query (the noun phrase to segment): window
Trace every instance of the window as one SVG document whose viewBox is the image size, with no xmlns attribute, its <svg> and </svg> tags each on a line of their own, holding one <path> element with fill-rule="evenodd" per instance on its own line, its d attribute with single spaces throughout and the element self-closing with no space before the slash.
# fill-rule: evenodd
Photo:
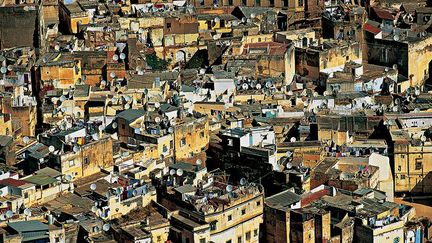
<svg viewBox="0 0 432 243">
<path fill-rule="evenodd" d="M 89 160 L 88 157 L 85 157 L 84 160 L 84 164 L 87 165 L 89 164 Z"/>
<path fill-rule="evenodd" d="M 200 243 L 206 243 L 206 239 L 205 238 L 201 238 L 203 239 L 200 239 Z"/>
<path fill-rule="evenodd" d="M 217 221 L 214 221 L 210 222 L 210 230 L 216 230 L 217 228 Z"/>
<path fill-rule="evenodd" d="M 246 209 L 242 209 L 241 214 L 244 215 L 246 214 Z"/>
<path fill-rule="evenodd" d="M 180 141 L 180 146 L 182 147 L 186 145 L 186 139 L 184 138 L 183 137 Z"/>
<path fill-rule="evenodd" d="M 227 240 L 226 243 L 232 243 L 232 240 L 230 239 L 231 240 Z"/>
<path fill-rule="evenodd" d="M 240 235 L 237 240 L 238 243 L 241 243 L 242 241 L 242 237 Z"/>
<path fill-rule="evenodd" d="M 161 240 L 161 236 L 157 236 L 157 241 L 160 242 Z"/>
<path fill-rule="evenodd" d="M 246 234 L 246 238 L 245 236 L 246 240 L 246 241 L 250 241 L 251 237 L 251 233 L 249 230 Z"/>
<path fill-rule="evenodd" d="M 164 143 L 163 148 L 163 153 L 166 153 L 168 150 L 168 148 Z"/>
<path fill-rule="evenodd" d="M 416 171 L 417 170 L 421 170 L 422 168 L 422 161 L 418 159 L 416 159 L 415 166 Z"/>
<path fill-rule="evenodd" d="M 257 201 L 256 204 L 258 206 L 262 205 L 261 204 L 261 201 Z"/>
<path fill-rule="evenodd" d="M 298 6 L 301 7 L 303 6 L 303 0 L 298 0 Z"/>
<path fill-rule="evenodd" d="M 69 167 L 71 167 L 75 165 L 74 160 L 69 160 Z"/>
<path fill-rule="evenodd" d="M 200 137 L 203 138 L 205 137 L 205 135 L 204 131 L 201 131 L 200 133 Z"/>
<path fill-rule="evenodd" d="M 258 229 L 255 229 L 254 232 L 254 237 L 257 237 L 258 235 Z"/>
<path fill-rule="evenodd" d="M 228 219 L 226 220 L 231 221 L 232 219 L 232 215 L 228 215 Z"/>
<path fill-rule="evenodd" d="M 405 175 L 401 175 L 401 180 L 404 180 L 405 179 Z"/>
<path fill-rule="evenodd" d="M 398 171 L 401 171 L 401 166 L 399 164 L 398 169 Z"/>
<path fill-rule="evenodd" d="M 171 23 L 167 23 L 166 26 L 167 29 L 171 28 Z"/>
<path fill-rule="evenodd" d="M 269 5 L 270 7 L 274 7 L 274 0 L 269 0 Z"/>
</svg>

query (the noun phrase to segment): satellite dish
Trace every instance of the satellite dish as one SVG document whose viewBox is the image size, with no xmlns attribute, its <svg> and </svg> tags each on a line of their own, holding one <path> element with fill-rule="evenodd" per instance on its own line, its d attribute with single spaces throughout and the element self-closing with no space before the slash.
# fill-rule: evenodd
<svg viewBox="0 0 432 243">
<path fill-rule="evenodd" d="M 72 175 L 69 174 L 65 176 L 65 179 L 70 182 L 72 179 Z"/>
<path fill-rule="evenodd" d="M 394 35 L 393 38 L 394 41 L 399 41 L 400 39 L 399 35 Z"/>
<path fill-rule="evenodd" d="M 0 215 L 0 220 L 4 221 L 5 220 L 7 219 L 5 215 L 3 214 Z"/>
<path fill-rule="evenodd" d="M 134 195 L 132 196 L 137 196 L 138 195 L 138 191 L 136 190 L 137 189 L 133 190 L 132 194 Z"/>
<path fill-rule="evenodd" d="M 206 73 L 206 69 L 203 68 L 199 70 L 199 72 L 202 76 L 203 75 Z"/>
<path fill-rule="evenodd" d="M 98 208 L 96 206 L 92 206 L 91 209 L 92 212 L 95 213 L 96 213 Z"/>
<path fill-rule="evenodd" d="M 29 216 L 31 216 L 32 213 L 30 209 L 28 208 L 27 207 L 24 211 L 24 215 Z"/>
<path fill-rule="evenodd" d="M 7 73 L 7 68 L 5 67 L 1 67 L 0 70 L 1 73 L 3 74 Z"/>
<path fill-rule="evenodd" d="M 126 55 L 123 53 L 121 53 L 119 57 L 120 57 L 121 61 L 122 60 L 126 59 Z"/>
<path fill-rule="evenodd" d="M 420 138 L 422 142 L 426 142 L 427 139 L 425 135 L 422 135 L 421 138 Z"/>
<path fill-rule="evenodd" d="M 51 153 L 55 151 L 55 147 L 51 145 L 52 146 L 49 146 L 48 150 L 49 148 L 49 152 L 51 152 Z"/>
<path fill-rule="evenodd" d="M 256 89 L 259 90 L 262 88 L 261 84 L 259 83 L 256 84 Z"/>
<path fill-rule="evenodd" d="M 8 71 L 12 71 L 13 70 L 13 66 L 12 65 L 8 65 L 7 68 Z"/>
<path fill-rule="evenodd" d="M 240 185 L 244 186 L 247 182 L 248 181 L 244 178 L 241 178 L 240 181 Z"/>
<path fill-rule="evenodd" d="M 93 140 L 98 141 L 99 139 L 99 134 L 96 133 L 92 134 L 92 136 Z"/>
<path fill-rule="evenodd" d="M 414 111 L 414 113 L 419 113 L 420 111 L 420 109 L 419 108 L 415 108 Z"/>
<path fill-rule="evenodd" d="M 296 138 L 295 137 L 291 137 L 290 140 L 290 142 L 296 142 Z"/>
<path fill-rule="evenodd" d="M 95 226 L 92 228 L 93 232 L 93 233 L 97 233 L 101 231 L 100 230 L 98 226 Z M 101 210 L 98 211 L 100 216 L 101 214 L 102 216 L 102 211 Z"/>
<path fill-rule="evenodd" d="M 128 109 L 130 109 L 130 104 L 125 104 L 124 108 L 127 110 Z"/>
<path fill-rule="evenodd" d="M 96 190 L 97 187 L 96 184 L 95 185 L 94 183 L 90 185 L 90 189 L 93 191 Z"/>
<path fill-rule="evenodd" d="M 78 153 L 80 149 L 78 145 L 74 145 L 73 147 L 73 151 L 74 153 Z"/>
<path fill-rule="evenodd" d="M 234 20 L 232 23 L 233 26 L 236 27 L 239 25 L 239 21 L 238 20 Z"/>
<path fill-rule="evenodd" d="M 415 91 L 415 95 L 418 96 L 419 96 L 421 92 L 419 91 L 421 90 L 417 89 Z"/>
<path fill-rule="evenodd" d="M 66 96 L 62 95 L 62 97 L 61 95 L 59 99 L 62 103 L 63 102 L 67 99 Z"/>
<path fill-rule="evenodd" d="M 393 106 L 392 110 L 394 111 L 392 112 L 398 112 L 398 106 Z"/>
<path fill-rule="evenodd" d="M 118 124 L 116 123 L 118 122 L 113 122 L 112 125 L 113 128 L 116 129 Z"/>
<path fill-rule="evenodd" d="M 160 107 L 160 103 L 158 102 L 157 101 L 154 105 L 156 109 L 157 108 L 158 109 Z"/>
<path fill-rule="evenodd" d="M 251 19 L 253 19 L 257 16 L 256 15 L 255 13 L 251 13 L 250 16 Z"/>
<path fill-rule="evenodd" d="M 288 162 L 286 165 L 287 170 L 288 169 L 291 169 L 292 168 L 292 164 Z"/>
<path fill-rule="evenodd" d="M 318 92 L 313 92 L 313 97 L 318 97 L 319 93 L 318 95 Z"/>
<path fill-rule="evenodd" d="M 231 185 L 227 185 L 226 188 L 227 193 L 228 192 L 232 192 L 233 190 L 233 186 Z"/>
<path fill-rule="evenodd" d="M 247 22 L 247 18 L 245 17 L 244 16 L 241 20 L 242 23 L 246 23 Z"/>
<path fill-rule="evenodd" d="M 243 89 L 246 90 L 250 87 L 249 86 L 247 83 L 243 83 L 242 86 Z"/>
<path fill-rule="evenodd" d="M 293 94 L 294 93 L 290 90 L 291 91 L 288 91 L 287 95 L 292 96 Z"/>
<path fill-rule="evenodd" d="M 318 108 L 316 107 L 314 108 L 313 109 L 313 113 L 316 114 L 319 112 Z"/>
<path fill-rule="evenodd" d="M 115 78 L 116 76 L 115 72 L 111 72 L 110 75 L 111 78 Z"/>
<path fill-rule="evenodd" d="M 112 58 L 114 61 L 118 61 L 119 60 L 119 56 L 116 54 L 114 54 Z"/>
<path fill-rule="evenodd" d="M 180 168 L 179 170 L 178 168 L 176 172 L 177 176 L 182 176 L 184 172 L 183 169 Z"/>
<path fill-rule="evenodd" d="M 159 117 L 155 117 L 155 121 L 154 119 L 155 123 L 160 123 L 161 122 L 161 118 Z"/>
<path fill-rule="evenodd" d="M 196 161 L 196 165 L 200 166 L 202 164 L 202 160 L 198 159 Z"/>
<path fill-rule="evenodd" d="M 23 141 L 25 144 L 29 143 L 30 140 L 28 136 L 24 136 L 26 137 L 23 137 Z"/>
<path fill-rule="evenodd" d="M 399 69 L 398 68 L 398 65 L 396 64 L 395 64 L 391 67 L 395 70 Z"/>
<path fill-rule="evenodd" d="M 172 177 L 174 174 L 176 174 L 176 170 L 175 169 L 171 169 L 169 172 Z"/>
<path fill-rule="evenodd" d="M 103 228 L 104 231 L 109 231 L 110 227 L 110 224 L 109 223 L 105 223 L 102 228 Z"/>
<path fill-rule="evenodd" d="M 14 214 L 13 211 L 9 210 L 5 213 L 5 214 L 7 218 L 12 218 Z"/>
<path fill-rule="evenodd" d="M 174 132 L 174 128 L 173 127 L 169 127 L 168 129 L 168 133 L 172 134 Z"/>
</svg>

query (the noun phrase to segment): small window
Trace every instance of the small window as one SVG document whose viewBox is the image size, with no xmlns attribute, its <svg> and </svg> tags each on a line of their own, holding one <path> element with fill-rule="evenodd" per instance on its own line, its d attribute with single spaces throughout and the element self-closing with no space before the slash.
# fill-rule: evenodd
<svg viewBox="0 0 432 243">
<path fill-rule="evenodd" d="M 233 139 L 228 139 L 228 146 L 233 146 Z"/>
<path fill-rule="evenodd" d="M 258 235 L 258 229 L 255 229 L 254 232 L 254 237 L 257 237 Z"/>
<path fill-rule="evenodd" d="M 246 214 L 246 209 L 242 209 L 241 214 L 244 215 Z"/>
<path fill-rule="evenodd" d="M 84 164 L 87 165 L 89 164 L 89 160 L 88 157 L 85 157 L 84 160 Z"/>
<path fill-rule="evenodd" d="M 74 160 L 70 160 L 69 163 L 69 167 L 71 167 L 75 165 Z"/>
<path fill-rule="evenodd" d="M 262 205 L 261 204 L 261 201 L 257 201 L 256 204 L 258 206 Z"/>
<path fill-rule="evenodd" d="M 203 239 L 200 239 L 200 243 L 206 243 L 206 239 L 205 238 L 201 238 Z"/>
<path fill-rule="evenodd" d="M 405 180 L 405 175 L 401 175 L 401 180 Z"/>
<path fill-rule="evenodd" d="M 416 161 L 415 164 L 415 169 L 417 170 L 421 170 L 422 168 L 422 162 L 420 161 Z"/>
<path fill-rule="evenodd" d="M 249 230 L 246 234 L 246 238 L 245 236 L 246 240 L 246 241 L 250 241 L 251 237 L 251 233 Z"/>
<path fill-rule="evenodd" d="M 217 221 L 214 221 L 210 222 L 210 230 L 216 230 L 217 228 Z"/>
<path fill-rule="evenodd" d="M 228 215 L 228 219 L 226 220 L 231 221 L 232 219 L 232 215 Z"/>
<path fill-rule="evenodd" d="M 183 137 L 180 141 L 180 146 L 182 147 L 186 145 L 186 139 L 184 138 Z"/>
<path fill-rule="evenodd" d="M 165 154 L 168 150 L 168 148 L 164 143 L 163 148 L 164 149 L 162 149 Z"/>
<path fill-rule="evenodd" d="M 203 138 L 205 137 L 205 135 L 204 131 L 201 131 L 200 133 L 200 137 Z"/>
<path fill-rule="evenodd" d="M 237 240 L 238 243 L 242 243 L 242 237 L 240 235 Z"/>
</svg>

